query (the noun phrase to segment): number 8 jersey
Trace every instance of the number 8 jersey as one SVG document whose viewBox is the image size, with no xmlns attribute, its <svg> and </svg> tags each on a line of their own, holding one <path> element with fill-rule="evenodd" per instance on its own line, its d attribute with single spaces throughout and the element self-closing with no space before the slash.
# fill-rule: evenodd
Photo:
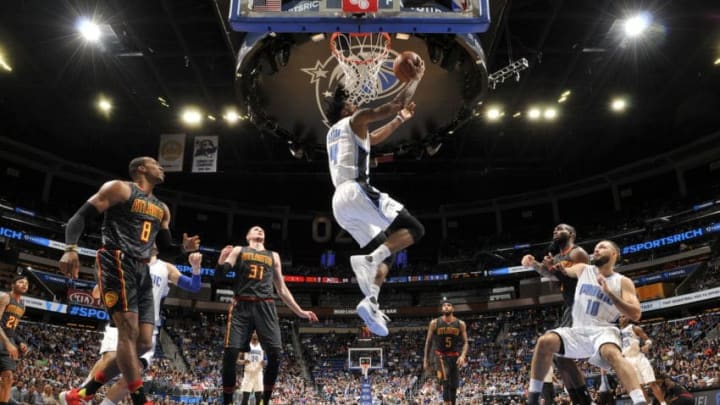
<svg viewBox="0 0 720 405">
<path fill-rule="evenodd" d="M 608 295 L 604 293 L 597 279 L 599 275 L 597 267 L 590 265 L 586 265 L 578 278 L 578 283 L 576 287 L 572 316 L 573 322 L 571 327 L 595 327 L 616 326 L 615 323 L 621 314 Z M 625 277 L 618 273 L 614 273 L 605 279 L 609 288 L 616 296 L 621 297 L 621 280 Z"/>
<path fill-rule="evenodd" d="M 246 246 L 241 249 L 238 261 L 236 265 L 236 279 L 234 291 L 236 296 L 255 297 L 263 299 L 272 299 L 274 288 L 273 284 L 274 262 L 273 252 L 269 250 L 257 250 Z"/>
<path fill-rule="evenodd" d="M 146 260 L 150 258 L 151 249 L 154 244 L 162 220 L 164 216 L 164 204 L 153 195 L 147 195 L 134 183 L 129 183 L 131 190 L 130 198 L 126 202 L 112 206 L 105 213 L 102 228 L 102 241 L 105 248 L 109 250 L 120 250 L 125 254 L 136 259 Z"/>
</svg>

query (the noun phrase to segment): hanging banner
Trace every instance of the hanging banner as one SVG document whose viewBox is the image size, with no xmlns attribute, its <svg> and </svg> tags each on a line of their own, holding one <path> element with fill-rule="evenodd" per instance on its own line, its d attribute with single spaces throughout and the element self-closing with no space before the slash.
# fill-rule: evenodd
<svg viewBox="0 0 720 405">
<path fill-rule="evenodd" d="M 181 172 L 183 167 L 183 161 L 185 146 L 185 134 L 162 134 L 161 136 L 159 149 L 158 162 L 163 168 L 165 172 Z"/>
<path fill-rule="evenodd" d="M 196 136 L 194 139 L 193 158 L 192 173 L 213 173 L 217 171 L 218 138 L 218 136 Z"/>
</svg>

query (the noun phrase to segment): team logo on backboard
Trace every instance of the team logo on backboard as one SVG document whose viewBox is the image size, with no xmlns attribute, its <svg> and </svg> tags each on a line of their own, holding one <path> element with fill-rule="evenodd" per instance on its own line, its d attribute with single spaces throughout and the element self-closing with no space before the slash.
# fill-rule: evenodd
<svg viewBox="0 0 720 405">
<path fill-rule="evenodd" d="M 111 291 L 104 294 L 104 301 L 105 305 L 108 309 L 114 307 L 118 301 L 118 294 L 115 292 Z"/>
<path fill-rule="evenodd" d="M 315 91 L 316 103 L 324 124 L 329 128 L 331 126 L 329 123 L 325 113 L 327 107 L 326 100 L 333 96 L 337 85 L 343 80 L 344 76 L 343 71 L 334 56 L 330 55 L 325 61 L 316 60 L 315 67 L 301 68 L 302 71 L 310 76 L 309 83 L 315 86 Z M 398 53 L 391 49 L 381 67 L 378 79 L 379 87 L 379 91 L 375 100 L 382 100 L 394 95 L 402 88 L 401 84 L 394 75 L 392 68 L 393 62 Z M 352 46 L 353 50 L 357 49 L 357 46 Z"/>
</svg>

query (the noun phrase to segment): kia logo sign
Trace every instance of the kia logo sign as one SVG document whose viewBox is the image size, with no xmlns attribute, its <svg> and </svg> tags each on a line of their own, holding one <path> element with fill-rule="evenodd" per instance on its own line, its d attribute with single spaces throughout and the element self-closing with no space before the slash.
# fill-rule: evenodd
<svg viewBox="0 0 720 405">
<path fill-rule="evenodd" d="M 91 294 L 84 292 L 79 292 L 77 291 L 69 294 L 69 300 L 74 303 L 90 306 L 94 305 L 95 301 Z"/>
</svg>

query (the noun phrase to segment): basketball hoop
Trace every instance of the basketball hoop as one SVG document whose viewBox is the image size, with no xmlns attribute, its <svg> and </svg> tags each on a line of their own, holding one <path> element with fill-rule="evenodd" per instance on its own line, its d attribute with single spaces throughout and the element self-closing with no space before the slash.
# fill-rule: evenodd
<svg viewBox="0 0 720 405">
<path fill-rule="evenodd" d="M 387 33 L 354 33 L 346 34 L 335 32 L 330 39 L 330 49 L 332 54 L 337 60 L 344 73 L 344 86 L 350 97 L 349 101 L 358 106 L 362 105 L 374 100 L 380 91 L 379 73 L 389 53 L 391 44 L 391 36 Z"/>
<path fill-rule="evenodd" d="M 368 372 L 372 364 L 371 358 L 369 357 L 361 357 L 359 363 L 359 364 L 361 371 L 363 377 L 367 378 L 368 374 Z"/>
<path fill-rule="evenodd" d="M 366 378 L 368 377 L 368 373 L 370 366 L 370 364 L 361 364 L 360 367 L 362 376 Z"/>
</svg>

